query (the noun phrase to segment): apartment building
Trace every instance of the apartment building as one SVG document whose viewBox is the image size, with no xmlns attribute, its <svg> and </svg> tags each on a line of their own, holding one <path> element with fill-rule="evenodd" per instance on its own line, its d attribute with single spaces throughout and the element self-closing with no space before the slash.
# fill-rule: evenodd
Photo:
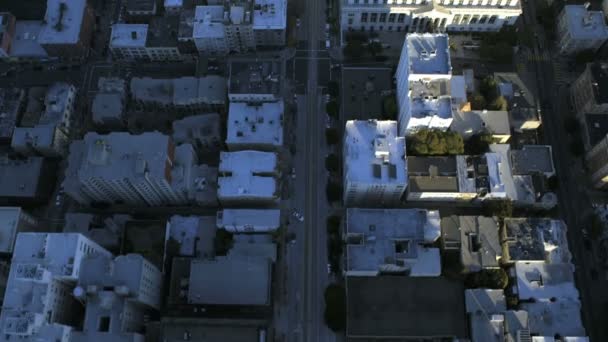
<svg viewBox="0 0 608 342">
<path fill-rule="evenodd" d="M 266 233 L 276 231 L 280 226 L 280 209 L 225 209 L 217 212 L 216 223 L 217 227 L 235 233 Z"/>
<path fill-rule="evenodd" d="M 257 59 L 253 60 L 243 61 L 236 60 L 229 63 L 229 72 L 228 99 L 232 102 L 246 102 L 250 103 L 257 102 L 275 102 L 281 99 L 281 92 L 283 87 L 281 66 L 279 62 L 275 60 L 270 60 Z"/>
<path fill-rule="evenodd" d="M 91 107 L 91 112 L 93 121 L 95 125 L 101 128 L 108 128 L 117 129 L 124 128 L 126 124 L 125 112 L 126 108 L 127 93 L 126 80 L 112 77 L 100 77 L 98 81 L 98 91 L 95 95 Z"/>
<path fill-rule="evenodd" d="M 188 116 L 180 120 L 175 120 L 172 124 L 173 130 L 172 137 L 176 144 L 191 144 L 199 155 L 219 150 L 223 144 L 221 140 L 221 121 L 219 113 L 209 113 L 205 114 Z"/>
<path fill-rule="evenodd" d="M 183 59 L 178 48 L 178 43 L 177 36 L 179 21 L 178 17 L 170 16 L 172 17 L 154 17 L 149 24 L 127 24 L 121 23 L 112 25 L 112 32 L 109 45 L 110 50 L 115 58 L 121 60 L 173 61 L 178 61 Z"/>
<path fill-rule="evenodd" d="M 405 160 L 405 138 L 397 136 L 397 121 L 379 121 L 375 120 L 361 121 L 351 121 L 346 122 L 343 153 L 344 163 L 344 199 L 347 206 L 367 205 L 376 206 L 390 206 L 399 204 L 402 197 L 408 185 L 407 168 Z"/>
<path fill-rule="evenodd" d="M 242 204 L 267 204 L 274 203 L 279 197 L 279 179 L 278 157 L 276 153 L 255 151 L 247 150 L 248 151 L 230 152 L 221 152 L 218 179 L 218 199 L 223 205 Z"/>
<path fill-rule="evenodd" d="M 382 31 L 405 32 L 434 32 L 457 31 L 497 31 L 505 25 L 513 25 L 522 12 L 520 0 L 341 0 L 340 26 L 343 32 L 350 31 Z"/>
<path fill-rule="evenodd" d="M 597 51 L 608 38 L 608 27 L 605 21 L 605 14 L 601 11 L 592 11 L 588 9 L 589 3 L 582 5 L 566 5 L 558 17 L 557 24 L 557 34 L 558 40 L 557 45 L 560 49 L 560 53 L 566 55 L 572 55 L 586 50 Z"/>
<path fill-rule="evenodd" d="M 248 149 L 267 151 L 279 150 L 283 144 L 283 128 L 284 102 L 281 100 L 277 102 L 255 103 L 235 102 L 230 103 L 229 108 L 227 126 L 226 145 L 230 151 L 234 151 Z"/>
<path fill-rule="evenodd" d="M 445 130 L 449 128 L 453 120 L 454 113 L 457 109 L 457 101 L 452 99 L 451 92 L 452 69 L 450 61 L 449 42 L 447 34 L 407 34 L 396 73 L 399 130 L 399 135 L 407 135 L 421 128 L 428 128 Z"/>
<path fill-rule="evenodd" d="M 280 47 L 285 46 L 286 42 L 287 10 L 287 1 L 283 0 L 255 0 L 253 11 L 253 30 L 256 47 L 268 47 L 273 46 Z"/>
<path fill-rule="evenodd" d="M 47 6 L 42 28 L 38 36 L 38 41 L 50 56 L 75 59 L 80 59 L 88 56 L 92 36 L 95 23 L 94 12 L 86 0 L 75 0 L 71 1 L 55 0 L 47 0 Z"/>
<path fill-rule="evenodd" d="M 83 140 L 73 142 L 70 148 L 66 178 L 63 183 L 66 193 L 79 203 L 87 205 L 93 202 L 118 203 L 140 206 L 181 205 L 187 203 L 192 199 L 196 180 L 192 171 L 196 161 L 192 147 L 186 143 L 176 148 L 170 137 L 157 132 L 147 132 L 140 135 L 132 135 L 128 133 L 118 132 L 107 135 L 100 135 L 96 133 L 87 133 Z"/>
<path fill-rule="evenodd" d="M 40 230 L 39 221 L 20 207 L 0 207 L 0 253 L 9 255 L 12 254 L 17 236 L 18 233 L 23 232 L 31 232 Z"/>
<path fill-rule="evenodd" d="M 570 94 L 575 113 L 579 117 L 579 121 L 583 119 L 584 115 L 589 114 L 604 114 L 608 113 L 608 63 L 598 62 L 588 63 L 582 74 L 575 80 L 570 89 Z"/>
</svg>

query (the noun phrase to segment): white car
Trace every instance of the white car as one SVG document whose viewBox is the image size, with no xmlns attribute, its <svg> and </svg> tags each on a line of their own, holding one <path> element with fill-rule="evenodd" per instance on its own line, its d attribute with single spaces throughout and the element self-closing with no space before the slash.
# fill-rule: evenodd
<svg viewBox="0 0 608 342">
<path fill-rule="evenodd" d="M 296 20 L 296 26 L 299 27 L 301 26 L 301 20 L 302 19 L 298 18 Z"/>
<path fill-rule="evenodd" d="M 55 199 L 55 205 L 57 206 L 61 206 L 62 198 L 62 194 L 58 194 Z"/>
<path fill-rule="evenodd" d="M 330 274 L 332 273 L 331 266 L 331 264 L 329 263 L 327 263 L 327 273 Z"/>
<path fill-rule="evenodd" d="M 290 173 L 292 179 L 295 179 L 296 177 L 296 172 L 295 168 L 296 167 L 292 168 L 291 173 L 291 175 Z"/>
<path fill-rule="evenodd" d="M 292 216 L 298 220 L 299 222 L 303 222 L 304 220 L 304 218 L 297 210 L 293 209 L 292 214 Z"/>
</svg>

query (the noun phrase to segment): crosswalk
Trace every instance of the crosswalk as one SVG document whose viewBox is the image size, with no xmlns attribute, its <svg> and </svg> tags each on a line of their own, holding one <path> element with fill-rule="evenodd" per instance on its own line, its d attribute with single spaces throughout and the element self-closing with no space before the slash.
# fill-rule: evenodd
<svg viewBox="0 0 608 342">
<path fill-rule="evenodd" d="M 529 53 L 527 57 L 528 61 L 551 61 L 552 59 L 549 51 L 544 50 L 546 51 L 542 51 L 539 55 L 535 54 Z"/>
<path fill-rule="evenodd" d="M 567 64 L 555 61 L 552 64 L 554 76 L 554 79 L 557 84 L 566 84 L 572 81 L 572 74 L 568 69 Z"/>
</svg>

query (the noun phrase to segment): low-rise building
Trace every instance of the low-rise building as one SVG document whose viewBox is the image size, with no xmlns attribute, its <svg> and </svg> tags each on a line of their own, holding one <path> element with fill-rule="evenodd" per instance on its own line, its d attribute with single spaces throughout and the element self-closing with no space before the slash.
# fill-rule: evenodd
<svg viewBox="0 0 608 342">
<path fill-rule="evenodd" d="M 15 35 L 12 42 L 11 51 L 9 58 L 10 61 L 17 61 L 22 62 L 44 60 L 48 58 L 48 54 L 38 40 L 41 31 L 44 25 L 42 20 L 20 20 L 16 22 Z"/>
<path fill-rule="evenodd" d="M 124 79 L 116 78 L 110 78 L 100 77 L 98 81 L 98 92 L 96 93 L 91 106 L 92 118 L 94 123 L 99 127 L 111 129 L 120 129 L 126 126 L 125 114 L 127 93 L 126 82 Z"/>
<path fill-rule="evenodd" d="M 453 120 L 449 130 L 457 132 L 466 140 L 470 138 L 474 135 L 485 134 L 490 134 L 495 142 L 500 143 L 507 143 L 511 136 L 511 127 L 509 119 L 509 111 L 504 111 L 472 110 L 474 111 L 458 111 L 454 113 Z"/>
<path fill-rule="evenodd" d="M 68 2 L 57 0 L 47 0 L 47 5 L 42 27 L 38 36 L 38 41 L 50 56 L 75 59 L 81 59 L 86 57 L 89 52 L 93 30 L 95 24 L 94 11 L 88 4 L 86 0 L 76 0 Z"/>
<path fill-rule="evenodd" d="M 287 22 L 287 0 L 254 0 L 253 21 L 252 26 L 256 47 L 284 47 L 286 42 Z"/>
<path fill-rule="evenodd" d="M 224 229 L 233 233 L 266 233 L 275 231 L 281 226 L 281 217 L 279 209 L 225 209 L 217 212 L 216 224 L 218 228 Z"/>
<path fill-rule="evenodd" d="M 501 231 L 501 242 L 503 250 L 503 261 L 507 263 L 511 263 L 519 261 L 543 261 L 550 264 L 570 264 L 572 257 L 568 247 L 567 233 L 567 227 L 563 221 L 544 218 L 508 218 L 504 220 L 504 226 Z"/>
<path fill-rule="evenodd" d="M 449 216 L 441 220 L 442 244 L 442 250 L 447 254 L 452 254 L 456 255 L 465 272 L 477 272 L 488 269 L 496 269 L 500 267 L 499 263 L 502 256 L 502 249 L 499 238 L 499 225 L 496 218 L 479 216 Z"/>
<path fill-rule="evenodd" d="M 529 301 L 550 300 L 553 298 L 564 299 L 579 299 L 579 294 L 574 283 L 573 264 L 555 263 L 549 264 L 542 260 L 540 261 L 515 261 L 514 270 L 516 281 L 512 292 L 522 301 Z"/>
<path fill-rule="evenodd" d="M 570 55 L 587 50 L 597 51 L 600 47 L 608 38 L 608 26 L 606 25 L 604 13 L 601 11 L 590 11 L 587 4 L 584 5 L 567 5 L 563 7 L 562 11 L 558 17 L 557 24 L 558 45 L 560 48 L 560 53 Z"/>
<path fill-rule="evenodd" d="M 529 80 L 525 80 L 520 77 L 518 73 L 514 72 L 494 72 L 493 77 L 498 86 L 498 93 L 506 99 L 508 103 L 509 113 L 509 121 L 512 128 L 515 132 L 521 132 L 529 130 L 534 130 L 539 128 L 542 122 L 540 112 L 538 96 L 535 92 L 535 86 Z"/>
<path fill-rule="evenodd" d="M 275 102 L 256 103 L 236 102 L 230 103 L 227 125 L 226 145 L 230 151 L 235 151 L 249 149 L 268 151 L 279 150 L 283 144 L 283 126 L 284 104 L 282 100 Z"/>
<path fill-rule="evenodd" d="M 432 277 L 441 275 L 441 265 L 439 248 L 430 247 L 440 236 L 440 220 L 438 211 L 428 211 L 420 209 L 361 209 L 349 208 L 346 213 L 346 230 L 345 234 L 346 248 L 345 274 L 350 277 L 355 276 L 376 276 L 386 274 L 406 275 L 416 277 Z"/>
<path fill-rule="evenodd" d="M 249 151 L 240 151 L 238 152 L 221 152 L 218 179 L 218 199 L 223 205 L 240 204 L 263 204 L 274 203 L 279 197 L 279 184 L 278 180 L 279 172 L 277 154 L 269 152 Z"/>
<path fill-rule="evenodd" d="M 172 137 L 176 144 L 191 144 L 200 156 L 210 152 L 216 152 L 222 147 L 221 134 L 221 126 L 220 115 L 216 113 L 205 114 L 188 116 L 180 120 L 173 121 L 173 130 Z"/>
<path fill-rule="evenodd" d="M 170 16 L 172 17 L 156 17 L 151 20 L 149 24 L 130 24 L 120 23 L 112 25 L 112 31 L 109 46 L 114 58 L 121 60 L 167 61 L 178 61 L 183 59 L 178 49 L 178 43 L 177 36 L 179 21 L 178 17 Z"/>
<path fill-rule="evenodd" d="M 164 5 L 165 13 L 169 14 L 170 15 L 179 15 L 183 8 L 184 2 L 183 0 L 164 0 Z"/>
<path fill-rule="evenodd" d="M 398 205 L 408 185 L 407 165 L 405 161 L 405 138 L 398 136 L 396 121 L 385 121 L 370 120 L 366 121 L 347 121 L 345 131 L 343 152 L 344 164 L 344 198 L 346 206 L 365 205 L 385 206 Z"/>
<path fill-rule="evenodd" d="M 281 99 L 282 83 L 282 75 L 280 63 L 274 60 L 253 60 L 249 61 L 241 60 L 236 60 L 229 63 L 229 80 L 228 99 L 232 102 L 274 102 Z"/>
<path fill-rule="evenodd" d="M 14 131 L 19 121 L 21 112 L 24 108 L 25 100 L 25 92 L 23 89 L 13 88 L 0 88 L 0 113 L 2 113 L 0 116 L 0 143 L 5 144 L 11 141 Z"/>
<path fill-rule="evenodd" d="M 0 203 L 7 205 L 24 205 L 39 204 L 47 202 L 54 187 L 56 169 L 54 164 L 41 157 L 32 157 L 16 159 L 12 159 L 5 155 L 0 155 Z"/>
<path fill-rule="evenodd" d="M 176 256 L 206 259 L 214 257 L 214 240 L 216 232 L 216 221 L 214 216 L 186 216 L 174 215 L 167 221 L 165 240 L 166 240 L 165 259 Z"/>
<path fill-rule="evenodd" d="M 0 207 L 0 254 L 12 254 L 17 236 L 18 233 L 40 231 L 39 221 L 19 207 Z"/>
<path fill-rule="evenodd" d="M 530 335 L 543 336 L 545 341 L 556 338 L 554 336 L 560 336 L 563 341 L 578 341 L 587 342 L 590 340 L 585 336 L 586 332 L 581 319 L 581 305 L 580 301 L 566 298 L 562 299 L 558 298 L 556 301 L 546 300 L 530 303 L 524 303 L 520 304 L 519 308 L 528 312 L 529 328 Z"/>
</svg>

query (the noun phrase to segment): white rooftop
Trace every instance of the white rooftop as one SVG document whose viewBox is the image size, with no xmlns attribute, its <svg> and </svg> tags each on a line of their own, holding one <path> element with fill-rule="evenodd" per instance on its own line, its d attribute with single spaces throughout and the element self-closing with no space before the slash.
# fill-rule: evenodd
<svg viewBox="0 0 608 342">
<path fill-rule="evenodd" d="M 283 122 L 284 104 L 282 100 L 277 102 L 270 102 L 250 104 L 243 102 L 231 102 L 229 108 L 226 143 L 227 145 L 236 144 L 248 145 L 247 144 L 276 146 L 279 147 L 283 145 Z"/>
<path fill-rule="evenodd" d="M 164 0 L 164 7 L 181 7 L 183 4 L 183 0 Z"/>
<path fill-rule="evenodd" d="M 411 33 L 406 36 L 406 41 L 403 48 L 408 57 L 409 71 L 410 75 L 418 74 L 425 75 L 433 75 L 431 74 L 444 75 L 451 74 L 451 68 L 448 38 L 448 34 L 435 34 L 425 33 L 421 34 Z"/>
<path fill-rule="evenodd" d="M 573 39 L 608 39 L 608 28 L 605 21 L 603 11 L 591 11 L 586 9 L 584 5 L 565 5 L 564 9 L 569 31 Z"/>
<path fill-rule="evenodd" d="M 213 38 L 224 39 L 224 27 L 223 23 L 224 7 L 217 5 L 211 6 L 196 6 L 193 25 L 193 38 Z"/>
<path fill-rule="evenodd" d="M 18 231 L 21 214 L 21 207 L 0 207 L 0 253 L 11 253 L 13 249 Z"/>
<path fill-rule="evenodd" d="M 148 24 L 126 24 L 120 23 L 112 25 L 111 35 L 109 44 L 111 48 L 145 48 L 148 30 Z"/>
<path fill-rule="evenodd" d="M 267 232 L 274 231 L 280 227 L 280 209 L 225 209 L 217 212 L 217 227 L 222 228 L 235 233 L 244 232 Z"/>
<path fill-rule="evenodd" d="M 579 293 L 574 284 L 573 267 L 571 264 L 548 264 L 543 261 L 519 261 L 515 263 L 515 271 L 517 279 L 517 294 L 520 300 L 533 300 L 558 298 L 561 299 L 569 298 L 579 300 Z"/>
<path fill-rule="evenodd" d="M 40 33 L 38 40 L 40 44 L 74 44 L 78 42 L 80 38 L 80 33 L 87 3 L 87 0 L 47 0 L 47 7 L 45 17 L 45 22 Z"/>
<path fill-rule="evenodd" d="M 241 151 L 237 152 L 220 152 L 220 159 L 218 185 L 218 197 L 225 198 L 257 197 L 266 198 L 274 198 L 278 190 L 276 177 L 278 165 L 277 162 L 277 154 L 269 152 L 249 151 Z"/>
<path fill-rule="evenodd" d="M 453 113 L 451 101 L 451 98 L 447 97 L 443 97 L 436 99 L 427 99 L 419 97 L 412 97 L 410 100 L 410 112 L 411 116 L 408 123 L 408 128 L 425 127 L 449 127 L 453 119 Z"/>
<path fill-rule="evenodd" d="M 487 132 L 496 135 L 510 135 L 510 124 L 508 111 L 499 111 L 475 110 L 473 111 L 456 111 L 451 125 L 450 130 L 455 131 L 462 135 L 464 139 L 467 139 L 473 135 Z"/>
<path fill-rule="evenodd" d="M 345 135 L 344 173 L 346 181 L 366 183 L 395 183 L 407 185 L 407 175 L 405 157 L 405 138 L 397 136 L 397 121 L 379 121 L 375 120 L 363 121 L 350 120 L 346 122 Z"/>
<path fill-rule="evenodd" d="M 425 247 L 421 244 L 430 244 L 437 240 L 441 234 L 439 212 L 419 209 L 359 209 L 349 208 L 346 214 L 346 271 L 348 275 L 355 276 L 359 275 L 363 276 L 376 275 L 380 273 L 408 273 L 412 276 L 439 276 L 441 272 L 441 266 L 439 248 Z"/>
<path fill-rule="evenodd" d="M 585 336 L 586 333 L 581 320 L 581 304 L 578 300 L 558 298 L 556 301 L 543 300 L 532 303 L 523 303 L 519 305 L 521 309 L 528 311 L 529 329 L 531 334 L 543 336 L 553 336 L 557 335 L 564 336 Z"/>
<path fill-rule="evenodd" d="M 253 29 L 270 29 L 277 30 L 286 28 L 287 14 L 287 0 L 255 0 L 253 18 Z"/>
</svg>

